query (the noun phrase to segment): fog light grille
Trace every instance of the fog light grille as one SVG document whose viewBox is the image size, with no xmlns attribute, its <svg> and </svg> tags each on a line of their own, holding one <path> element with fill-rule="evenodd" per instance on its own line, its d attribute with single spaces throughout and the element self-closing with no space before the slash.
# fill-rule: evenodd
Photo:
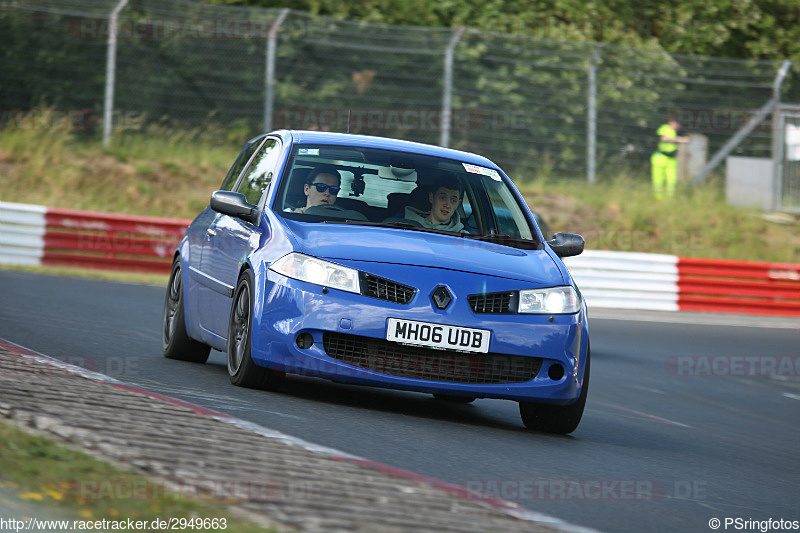
<svg viewBox="0 0 800 533">
<path fill-rule="evenodd" d="M 530 381 L 536 377 L 542 365 L 541 358 L 491 353 L 487 354 L 464 353 L 404 345 L 384 340 L 338 333 L 324 333 L 323 338 L 323 345 L 327 355 L 342 362 L 358 367 L 389 375 L 418 379 L 458 383 L 479 384 L 519 383 Z"/>
</svg>

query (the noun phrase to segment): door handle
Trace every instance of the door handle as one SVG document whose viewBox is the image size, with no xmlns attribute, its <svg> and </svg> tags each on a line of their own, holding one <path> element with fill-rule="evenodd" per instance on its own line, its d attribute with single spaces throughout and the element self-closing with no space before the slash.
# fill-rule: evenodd
<svg viewBox="0 0 800 533">
<path fill-rule="evenodd" d="M 210 237 L 216 236 L 216 231 L 212 228 L 208 228 L 206 232 L 208 234 L 206 235 L 212 236 Z"/>
</svg>

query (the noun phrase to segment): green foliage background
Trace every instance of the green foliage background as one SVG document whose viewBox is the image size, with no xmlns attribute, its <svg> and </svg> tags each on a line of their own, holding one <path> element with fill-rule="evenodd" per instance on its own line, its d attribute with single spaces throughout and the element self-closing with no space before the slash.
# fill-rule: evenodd
<svg viewBox="0 0 800 533">
<path fill-rule="evenodd" d="M 653 131 L 669 111 L 680 109 L 691 113 L 757 109 L 771 97 L 771 87 L 781 59 L 800 59 L 800 35 L 795 31 L 800 3 L 786 0 L 683 0 L 676 5 L 656 2 L 588 1 L 444 0 L 430 3 L 419 0 L 297 0 L 225 0 L 185 1 L 131 0 L 122 13 L 125 20 L 253 20 L 269 26 L 283 7 L 292 8 L 278 35 L 272 128 L 346 130 L 341 122 L 331 127 L 302 122 L 287 123 L 290 115 L 371 110 L 386 116 L 408 110 L 437 117 L 442 107 L 444 53 L 456 27 L 469 27 L 455 50 L 452 107 L 469 121 L 453 128 L 449 146 L 487 155 L 517 178 L 587 178 L 588 76 L 596 42 L 603 42 L 597 77 L 597 170 L 603 176 L 626 174 L 648 179 L 649 156 L 655 147 Z M 232 38 L 122 38 L 116 51 L 115 129 L 146 132 L 159 125 L 174 131 L 222 133 L 215 140 L 237 144 L 265 129 L 265 39 L 263 35 Z M 85 109 L 97 125 L 103 112 L 106 48 L 105 37 L 85 38 L 78 32 L 97 6 L 96 20 L 106 20 L 108 5 L 87 0 L 70 0 L 74 13 L 49 9 L 46 2 L 33 0 L 31 9 L 0 9 L 0 36 L 7 45 L 0 47 L 0 110 Z M 349 131 L 439 144 L 441 127 L 390 126 L 354 128 Z M 738 156 L 770 157 L 771 139 L 769 128 L 755 132 L 737 151 Z M 783 83 L 784 102 L 800 102 L 800 69 Z M 732 127 L 708 130 L 709 153 L 714 153 L 733 133 Z M 8 129 L 7 113 L 0 115 L 0 130 Z M 99 128 L 87 128 L 85 137 L 99 134 Z"/>
<path fill-rule="evenodd" d="M 666 52 L 746 59 L 788 59 L 800 63 L 800 3 L 794 0 L 682 0 L 677 2 L 613 0 L 598 1 L 567 0 L 444 0 L 433 2 L 422 0 L 271 0 L 205 0 L 206 2 L 234 6 L 268 7 L 273 8 L 286 7 L 314 14 L 346 19 L 402 25 L 441 27 L 464 26 L 497 29 L 519 27 L 521 21 L 547 20 L 567 25 L 571 22 L 586 20 L 638 20 L 653 23 L 651 37 L 642 39 L 640 45 L 656 44 Z M 615 42 L 614 35 L 609 35 L 605 42 Z"/>
</svg>

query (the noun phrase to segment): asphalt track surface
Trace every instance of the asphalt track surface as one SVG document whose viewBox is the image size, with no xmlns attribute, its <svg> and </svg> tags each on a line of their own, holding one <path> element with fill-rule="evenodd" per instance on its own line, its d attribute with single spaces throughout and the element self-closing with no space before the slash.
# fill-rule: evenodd
<svg viewBox="0 0 800 533">
<path fill-rule="evenodd" d="M 235 388 L 228 381 L 223 354 L 214 351 L 205 366 L 166 360 L 161 356 L 159 332 L 165 287 L 60 277 L 0 269 L 0 337 L 55 358 L 256 423 L 311 442 L 467 487 L 483 495 L 513 500 L 527 508 L 606 532 L 711 531 L 709 521 L 731 519 L 726 531 L 759 530 L 755 521 L 800 521 L 800 321 L 757 319 L 698 318 L 695 314 L 617 313 L 613 319 L 593 317 L 590 322 L 593 360 L 590 393 L 582 425 L 570 436 L 560 437 L 524 431 L 515 402 L 481 399 L 470 405 L 451 405 L 426 395 L 344 385 L 311 378 L 290 378 L 278 393 Z"/>
</svg>

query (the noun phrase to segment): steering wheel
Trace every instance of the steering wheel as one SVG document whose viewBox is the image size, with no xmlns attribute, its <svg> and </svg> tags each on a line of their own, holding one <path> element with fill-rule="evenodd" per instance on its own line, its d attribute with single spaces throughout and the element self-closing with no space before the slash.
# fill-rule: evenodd
<svg viewBox="0 0 800 533">
<path fill-rule="evenodd" d="M 322 216 L 327 216 L 340 219 L 344 219 L 364 221 L 368 220 L 366 216 L 358 211 L 333 204 L 321 205 L 309 207 L 305 212 L 307 214 Z"/>
<path fill-rule="evenodd" d="M 340 206 L 333 204 L 321 204 L 323 205 L 312 206 L 306 209 L 305 212 L 307 214 L 322 215 L 331 214 L 331 212 L 336 213 L 343 211 L 346 211 L 346 209 Z"/>
</svg>

